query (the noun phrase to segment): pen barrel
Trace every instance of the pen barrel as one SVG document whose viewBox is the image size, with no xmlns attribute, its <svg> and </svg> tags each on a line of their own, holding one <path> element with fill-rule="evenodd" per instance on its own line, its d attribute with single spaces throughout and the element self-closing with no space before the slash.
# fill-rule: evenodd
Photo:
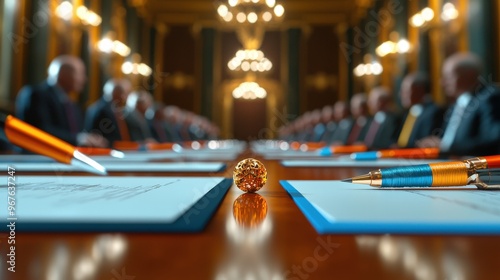
<svg viewBox="0 0 500 280">
<path fill-rule="evenodd" d="M 52 158 L 60 162 L 68 164 L 70 163 L 75 149 L 72 145 L 57 138 L 10 115 L 5 118 L 6 120 L 4 126 L 5 134 L 11 143 L 20 147 L 38 154 L 44 155 Z"/>
<path fill-rule="evenodd" d="M 110 155 L 112 150 L 108 148 L 104 148 L 86 147 L 76 147 L 76 151 L 77 150 L 82 153 L 89 156 L 98 155 Z"/>
<path fill-rule="evenodd" d="M 437 148 L 412 148 L 408 149 L 399 149 L 381 150 L 380 153 L 382 158 L 399 158 L 418 159 L 422 159 L 437 158 L 439 155 L 439 149 Z"/>
<path fill-rule="evenodd" d="M 487 156 L 483 157 L 487 162 L 488 167 L 489 169 L 494 168 L 500 168 L 500 155 L 495 155 L 497 156 Z"/>
<path fill-rule="evenodd" d="M 445 162 L 441 163 L 419 165 L 400 167 L 389 168 L 380 170 L 382 177 L 382 182 L 381 187 L 393 188 L 410 187 L 438 187 L 461 186 L 467 185 L 469 176 L 467 167 L 464 162 Z"/>
</svg>

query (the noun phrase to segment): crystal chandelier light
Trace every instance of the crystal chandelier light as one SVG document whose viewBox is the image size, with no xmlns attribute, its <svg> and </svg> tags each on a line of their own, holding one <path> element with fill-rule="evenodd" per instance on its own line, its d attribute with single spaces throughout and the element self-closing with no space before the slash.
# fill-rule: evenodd
<svg viewBox="0 0 500 280">
<path fill-rule="evenodd" d="M 261 87 L 258 83 L 254 82 L 242 82 L 238 87 L 233 90 L 232 94 L 235 99 L 258 99 L 256 98 L 262 99 L 266 97 L 267 93 L 265 89 Z"/>
<path fill-rule="evenodd" d="M 222 3 L 218 5 L 217 12 L 218 14 L 223 21 L 228 22 L 246 23 L 253 24 L 261 22 L 266 23 L 275 20 L 281 19 L 284 15 L 285 10 L 281 4 L 277 4 L 275 0 L 228 0 L 227 3 Z"/>
<path fill-rule="evenodd" d="M 270 60 L 265 57 L 263 51 L 253 49 L 251 50 L 246 50 L 241 50 L 237 51 L 235 55 L 228 63 L 228 68 L 233 71 L 237 70 L 241 70 L 246 72 L 250 71 L 255 72 L 263 72 L 271 70 L 272 64 Z"/>
</svg>

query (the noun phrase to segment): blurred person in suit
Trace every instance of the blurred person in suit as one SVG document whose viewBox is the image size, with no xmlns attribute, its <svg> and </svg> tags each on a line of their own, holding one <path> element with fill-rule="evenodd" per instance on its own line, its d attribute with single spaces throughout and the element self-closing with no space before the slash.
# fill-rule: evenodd
<svg viewBox="0 0 500 280">
<path fill-rule="evenodd" d="M 26 86 L 21 89 L 17 97 L 16 104 L 16 116 L 20 119 L 65 141 L 73 145 L 84 146 L 105 147 L 109 144 L 102 136 L 96 133 L 90 133 L 82 131 L 83 125 L 83 120 L 80 108 L 70 99 L 70 92 L 80 93 L 86 82 L 85 65 L 79 58 L 67 55 L 63 55 L 54 59 L 50 64 L 46 81 L 37 86 Z"/>
<path fill-rule="evenodd" d="M 479 57 L 471 53 L 456 53 L 445 60 L 442 70 L 442 83 L 445 94 L 453 104 L 445 116 L 444 123 L 444 130 L 442 137 L 431 136 L 418 141 L 417 145 L 421 147 L 439 147 L 441 152 L 465 156 L 476 156 L 500 153 L 500 93 L 499 89 L 488 84 L 481 79 L 482 62 Z"/>
<path fill-rule="evenodd" d="M 396 142 L 400 127 L 400 118 L 393 112 L 392 97 L 389 89 L 381 86 L 372 89 L 369 94 L 368 103 L 369 110 L 373 117 L 364 136 L 364 142 L 366 146 L 372 149 L 384 149 L 389 147 Z"/>
<path fill-rule="evenodd" d="M 325 131 L 321 139 L 324 143 L 331 144 L 334 142 L 340 142 L 345 143 L 342 141 L 343 137 L 338 137 L 341 139 L 335 139 L 335 135 L 337 128 L 342 127 L 345 131 L 350 130 L 352 126 L 352 119 L 348 117 L 350 113 L 349 106 L 346 102 L 342 101 L 336 101 L 331 110 L 326 117 L 324 115 L 324 120 L 329 119 L 325 126 Z M 339 133 L 338 136 L 342 136 Z M 348 133 L 347 131 L 344 135 Z"/>
<path fill-rule="evenodd" d="M 152 95 L 148 92 L 144 90 L 138 90 L 131 93 L 127 98 L 127 111 L 128 116 L 125 119 L 130 127 L 136 127 L 137 138 L 142 139 L 137 141 L 144 141 L 148 143 L 153 143 L 157 142 L 154 138 L 152 132 L 152 120 L 155 114 L 154 103 Z M 129 123 L 133 121 L 133 125 Z"/>
<path fill-rule="evenodd" d="M 399 93 L 402 106 L 406 111 L 405 118 L 397 142 L 397 146 L 401 148 L 412 148 L 416 146 L 416 141 L 432 135 L 432 134 L 440 129 L 443 121 L 444 110 L 434 103 L 430 94 L 430 81 L 428 77 L 425 73 L 418 72 L 409 74 L 403 79 Z"/>
<path fill-rule="evenodd" d="M 88 108 L 85 117 L 85 129 L 100 131 L 102 134 L 111 144 L 116 141 L 135 141 L 142 142 L 149 138 L 149 132 L 144 130 L 139 123 L 135 111 L 126 106 L 127 100 L 131 90 L 131 85 L 129 81 L 125 79 L 110 79 L 105 84 L 103 88 L 103 94 L 101 99 L 97 101 Z"/>
<path fill-rule="evenodd" d="M 345 144 L 350 145 L 357 143 L 363 140 L 367 129 L 370 122 L 368 107 L 368 101 L 367 97 L 365 93 L 357 93 L 352 97 L 350 101 L 350 105 L 351 117 L 345 118 L 340 122 L 339 121 L 339 126 L 335 132 L 334 136 L 334 140 L 341 144 Z"/>
</svg>

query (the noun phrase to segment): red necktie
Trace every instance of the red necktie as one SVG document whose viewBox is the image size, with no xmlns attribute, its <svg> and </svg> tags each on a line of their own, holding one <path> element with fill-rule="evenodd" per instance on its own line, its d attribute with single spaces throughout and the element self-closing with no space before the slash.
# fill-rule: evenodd
<svg viewBox="0 0 500 280">
<path fill-rule="evenodd" d="M 365 117 L 361 116 L 363 117 L 358 117 L 355 121 L 350 133 L 346 144 L 350 145 L 357 141 L 358 141 L 359 136 L 364 125 L 366 121 Z"/>
</svg>

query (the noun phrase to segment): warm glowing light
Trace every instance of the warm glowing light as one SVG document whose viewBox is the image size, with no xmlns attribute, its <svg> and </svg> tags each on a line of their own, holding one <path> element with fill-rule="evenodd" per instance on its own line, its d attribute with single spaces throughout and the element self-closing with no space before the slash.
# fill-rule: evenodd
<svg viewBox="0 0 500 280">
<path fill-rule="evenodd" d="M 272 13 L 271 13 L 267 11 L 263 13 L 262 18 L 265 22 L 270 22 L 268 21 L 272 20 Z"/>
<path fill-rule="evenodd" d="M 236 70 L 239 68 L 243 71 L 249 71 L 258 72 L 256 71 L 262 72 L 271 70 L 273 64 L 265 57 L 263 52 L 259 50 L 251 49 L 246 50 L 241 50 L 237 51 L 235 55 L 228 63 L 228 68 L 231 70 Z"/>
<path fill-rule="evenodd" d="M 82 19 L 86 18 L 87 12 L 88 14 L 88 10 L 85 6 L 81 6 L 77 8 L 76 13 L 79 18 Z"/>
<path fill-rule="evenodd" d="M 231 21 L 233 18 L 233 14 L 230 12 L 228 12 L 224 18 L 223 16 L 223 20 L 227 22 Z"/>
<path fill-rule="evenodd" d="M 228 12 L 228 7 L 224 5 L 220 5 L 217 9 L 218 14 L 223 18 L 227 16 Z"/>
<path fill-rule="evenodd" d="M 242 98 L 244 99 L 248 99 L 252 100 L 257 98 L 262 99 L 266 97 L 268 92 L 257 83 L 255 82 L 242 82 L 238 87 L 234 89 L 232 94 L 234 98 L 238 99 Z"/>
<path fill-rule="evenodd" d="M 367 75 L 379 75 L 383 72 L 383 68 L 381 64 L 378 62 L 371 62 L 373 63 L 361 64 L 360 64 L 354 68 L 353 72 L 355 76 L 359 77 Z"/>
<path fill-rule="evenodd" d="M 138 70 L 139 74 L 143 75 L 144 76 L 150 76 L 152 73 L 152 69 L 147 65 L 143 63 L 140 63 L 138 67 Z"/>
<path fill-rule="evenodd" d="M 64 1 L 58 6 L 57 7 L 55 11 L 56 15 L 61 18 L 68 21 L 71 20 L 71 19 L 73 15 L 73 6 L 70 2 L 66 1 Z"/>
<path fill-rule="evenodd" d="M 419 13 L 411 17 L 410 22 L 411 25 L 415 27 L 421 27 L 425 22 L 423 16 Z"/>
<path fill-rule="evenodd" d="M 275 0 L 228 0 L 228 1 L 217 6 L 217 13 L 220 19 L 226 22 L 229 22 L 235 19 L 237 23 L 246 23 L 253 24 L 269 22 L 275 18 L 277 19 L 283 17 L 285 12 L 285 8 Z"/>
<path fill-rule="evenodd" d="M 399 53 L 407 53 L 410 49 L 410 44 L 407 39 L 402 39 L 397 43 L 396 47 L 396 51 Z"/>
<path fill-rule="evenodd" d="M 107 53 L 111 53 L 113 50 L 113 42 L 112 40 L 108 38 L 104 38 L 98 42 L 98 49 L 102 52 Z"/>
<path fill-rule="evenodd" d="M 268 7 L 273 8 L 275 6 L 276 2 L 275 0 L 266 0 L 266 3 Z"/>
<path fill-rule="evenodd" d="M 134 68 L 133 64 L 131 62 L 127 61 L 123 63 L 121 67 L 122 72 L 127 75 L 132 73 Z"/>
<path fill-rule="evenodd" d="M 112 41 L 112 40 L 108 38 L 104 38 L 98 42 L 97 46 L 100 51 L 105 53 L 109 53 L 113 52 L 121 56 L 125 57 L 129 55 L 130 53 L 130 49 L 128 46 L 121 42 L 117 40 Z"/>
<path fill-rule="evenodd" d="M 279 17 L 283 16 L 284 12 L 284 7 L 280 4 L 279 4 L 274 7 L 274 12 L 277 17 Z"/>
<path fill-rule="evenodd" d="M 256 13 L 252 12 L 250 13 L 249 13 L 247 17 L 248 21 L 248 22 L 253 23 L 255 23 L 257 21 L 258 17 Z"/>
<path fill-rule="evenodd" d="M 422 18 L 426 21 L 429 21 L 433 19 L 434 17 L 434 12 L 431 8 L 427 7 L 423 9 L 422 8 L 421 14 Z"/>
<path fill-rule="evenodd" d="M 434 17 L 434 12 L 431 8 L 427 7 L 426 7 L 419 12 L 412 16 L 409 21 L 410 24 L 415 27 L 421 27 L 432 20 Z"/>
<path fill-rule="evenodd" d="M 136 75 L 149 76 L 152 74 L 152 69 L 147 65 L 143 63 L 133 63 L 129 61 L 127 61 L 122 64 L 121 69 L 123 73 L 127 75 L 132 74 Z"/>
<path fill-rule="evenodd" d="M 373 75 L 380 75 L 382 73 L 383 69 L 382 65 L 380 63 L 376 62 L 372 63 L 372 69 Z"/>
<path fill-rule="evenodd" d="M 102 20 L 100 16 L 86 7 L 84 6 L 79 6 L 76 10 L 75 15 L 80 19 L 83 24 L 88 25 L 97 26 L 101 24 Z M 58 6 L 55 11 L 56 15 L 63 19 L 68 21 L 72 19 L 73 15 L 73 5 L 69 2 L 65 1 Z"/>
<path fill-rule="evenodd" d="M 245 13 L 241 12 L 239 12 L 236 17 L 237 21 L 241 23 L 245 22 L 246 18 L 246 17 Z"/>
<path fill-rule="evenodd" d="M 131 50 L 130 49 L 129 47 L 120 41 L 116 40 L 114 41 L 113 42 L 113 52 L 114 52 L 124 57 L 128 56 L 129 55 Z"/>
<path fill-rule="evenodd" d="M 441 17 L 444 21 L 448 21 L 456 19 L 458 17 L 459 13 L 458 11 L 452 3 L 449 2 L 443 5 L 443 10 L 441 16 Z"/>
<path fill-rule="evenodd" d="M 99 15 L 92 11 L 88 11 L 86 17 L 84 21 L 85 22 L 93 26 L 98 26 L 101 24 L 102 20 L 102 19 Z"/>
</svg>

